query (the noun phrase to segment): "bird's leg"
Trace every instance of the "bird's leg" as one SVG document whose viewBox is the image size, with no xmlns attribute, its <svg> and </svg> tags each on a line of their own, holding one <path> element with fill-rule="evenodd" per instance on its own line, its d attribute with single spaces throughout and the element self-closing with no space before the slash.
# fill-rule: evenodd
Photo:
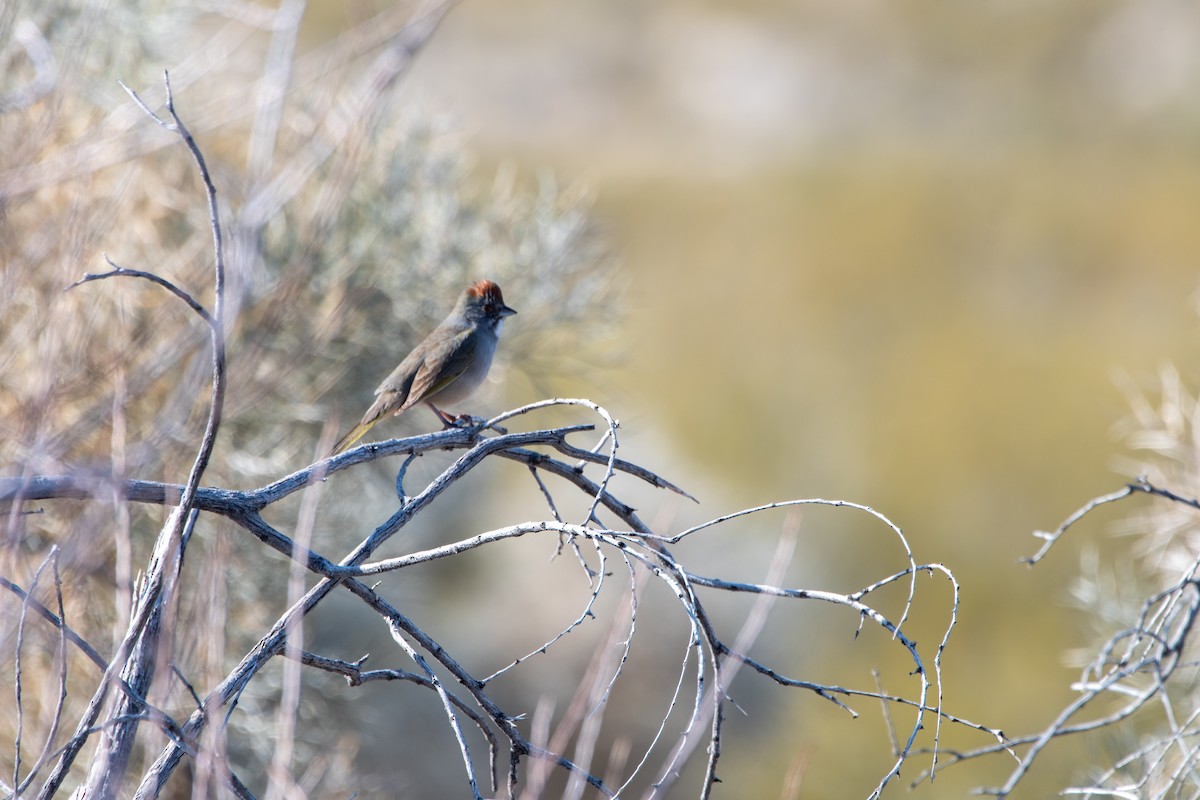
<svg viewBox="0 0 1200 800">
<path fill-rule="evenodd" d="M 439 409 L 432 403 L 426 403 L 442 423 L 445 429 L 461 427 L 460 418 L 446 413 Z"/>
</svg>

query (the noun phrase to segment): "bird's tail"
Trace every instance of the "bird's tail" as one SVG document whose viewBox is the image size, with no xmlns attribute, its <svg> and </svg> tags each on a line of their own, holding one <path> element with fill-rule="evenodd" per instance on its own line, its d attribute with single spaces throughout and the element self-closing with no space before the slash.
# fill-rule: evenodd
<svg viewBox="0 0 1200 800">
<path fill-rule="evenodd" d="M 378 416 L 376 418 L 361 422 L 352 429 L 335 444 L 327 457 L 332 457 L 344 451 L 354 444 L 366 434 L 378 420 Z"/>
</svg>

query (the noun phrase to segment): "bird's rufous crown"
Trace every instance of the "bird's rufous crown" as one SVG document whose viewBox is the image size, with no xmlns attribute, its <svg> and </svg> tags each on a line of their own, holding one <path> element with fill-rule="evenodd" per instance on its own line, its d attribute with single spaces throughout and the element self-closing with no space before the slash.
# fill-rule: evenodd
<svg viewBox="0 0 1200 800">
<path fill-rule="evenodd" d="M 502 294 L 499 286 L 493 281 L 486 279 L 481 279 L 468 287 L 467 293 L 470 297 L 477 298 L 489 298 L 503 304 Z"/>
<path fill-rule="evenodd" d="M 467 288 L 459 303 L 465 303 L 464 310 L 471 314 L 474 309 L 490 320 L 498 320 L 517 313 L 514 309 L 509 308 L 504 302 L 500 287 L 492 281 L 484 279 L 478 281 Z"/>
</svg>

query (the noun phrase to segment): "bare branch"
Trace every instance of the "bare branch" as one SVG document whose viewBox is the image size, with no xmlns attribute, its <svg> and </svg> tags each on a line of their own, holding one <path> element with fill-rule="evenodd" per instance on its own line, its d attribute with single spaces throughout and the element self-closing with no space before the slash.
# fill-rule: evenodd
<svg viewBox="0 0 1200 800">
<path fill-rule="evenodd" d="M 47 799 L 57 791 L 85 740 L 81 732 L 92 728 L 108 695 L 109 688 L 119 672 L 136 695 L 145 696 L 153 678 L 158 643 L 155 637 L 143 635 L 149 630 L 156 630 L 170 586 L 182 561 L 186 528 L 195 523 L 194 503 L 200 480 L 206 469 L 213 450 L 223 411 L 226 367 L 224 332 L 224 256 L 216 193 L 203 154 L 175 110 L 169 77 L 164 71 L 166 106 L 171 118 L 169 124 L 149 109 L 134 92 L 127 89 L 139 107 L 160 125 L 178 133 L 194 159 L 206 190 L 214 253 L 214 308 L 211 329 L 213 372 L 209 413 L 205 431 L 178 505 L 159 535 L 133 619 L 88 708 L 77 727 L 74 746 L 64 751 L 39 796 Z M 126 695 L 113 716 L 126 718 L 111 735 L 107 753 L 93 763 L 88 786 L 100 796 L 107 796 L 120 787 L 140 720 L 136 707 Z"/>
<path fill-rule="evenodd" d="M 105 261 L 114 268 L 111 272 L 97 274 L 85 273 L 83 277 L 66 287 L 63 291 L 68 291 L 78 286 L 92 281 L 101 280 L 113 277 L 134 277 L 150 281 L 165 288 L 188 305 L 210 328 L 215 328 L 216 322 L 212 315 L 197 301 L 189 294 L 171 282 L 155 274 L 139 270 L 133 270 L 122 267 L 114 263 L 107 254 L 103 254 Z"/>
<path fill-rule="evenodd" d="M 1100 506 L 1120 501 L 1130 496 L 1137 490 L 1135 486 L 1131 485 L 1115 492 L 1094 498 L 1072 514 L 1052 532 L 1048 533 L 1040 531 L 1033 534 L 1045 542 L 1034 555 L 1021 559 L 1021 562 L 1032 566 L 1040 561 L 1066 531 L 1074 524 Z"/>
<path fill-rule="evenodd" d="M 0 575 L 0 585 L 22 599 L 22 602 L 61 631 L 63 636 L 88 657 L 96 666 L 102 670 L 108 665 L 105 659 L 85 640 L 63 622 L 60 616 L 56 615 L 18 586 Z"/>
</svg>

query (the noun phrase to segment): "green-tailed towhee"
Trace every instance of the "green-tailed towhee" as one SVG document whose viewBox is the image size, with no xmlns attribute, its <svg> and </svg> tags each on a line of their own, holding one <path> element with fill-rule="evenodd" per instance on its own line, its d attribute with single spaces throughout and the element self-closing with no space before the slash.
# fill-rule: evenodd
<svg viewBox="0 0 1200 800">
<path fill-rule="evenodd" d="M 515 310 L 505 305 L 500 288 L 496 283 L 486 279 L 477 281 L 466 289 L 453 310 L 399 365 L 375 391 L 377 397 L 358 425 L 341 438 L 331 452 L 331 456 L 341 452 L 359 440 L 374 424 L 387 415 L 401 413 L 419 402 L 426 402 L 445 426 L 453 425 L 456 418 L 446 414 L 437 406 L 461 401 L 470 395 L 485 379 L 490 367 L 505 317 L 515 314 Z"/>
</svg>

